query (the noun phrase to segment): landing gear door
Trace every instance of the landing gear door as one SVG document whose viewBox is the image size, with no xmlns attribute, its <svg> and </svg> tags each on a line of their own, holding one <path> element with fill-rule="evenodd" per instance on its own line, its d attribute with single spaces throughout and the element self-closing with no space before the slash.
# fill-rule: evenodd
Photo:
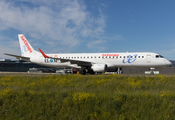
<svg viewBox="0 0 175 120">
<path fill-rule="evenodd" d="M 147 63 L 150 63 L 151 61 L 151 55 L 148 54 L 146 59 Z"/>
</svg>

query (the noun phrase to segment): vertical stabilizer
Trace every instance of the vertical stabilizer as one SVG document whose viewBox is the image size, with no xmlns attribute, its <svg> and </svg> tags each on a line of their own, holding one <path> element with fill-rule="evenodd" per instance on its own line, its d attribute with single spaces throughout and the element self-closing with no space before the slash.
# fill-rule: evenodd
<svg viewBox="0 0 175 120">
<path fill-rule="evenodd" d="M 36 52 L 27 40 L 23 34 L 18 34 L 19 42 L 20 43 L 21 55 L 25 57 L 32 57 L 35 53 L 36 55 Z"/>
</svg>

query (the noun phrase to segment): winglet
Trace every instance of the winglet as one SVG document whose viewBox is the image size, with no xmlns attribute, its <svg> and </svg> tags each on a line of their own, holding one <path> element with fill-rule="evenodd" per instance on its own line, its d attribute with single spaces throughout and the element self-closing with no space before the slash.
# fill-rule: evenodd
<svg viewBox="0 0 175 120">
<path fill-rule="evenodd" d="M 39 50 L 43 56 L 43 57 L 48 58 L 50 57 L 48 56 L 39 48 Z"/>
</svg>

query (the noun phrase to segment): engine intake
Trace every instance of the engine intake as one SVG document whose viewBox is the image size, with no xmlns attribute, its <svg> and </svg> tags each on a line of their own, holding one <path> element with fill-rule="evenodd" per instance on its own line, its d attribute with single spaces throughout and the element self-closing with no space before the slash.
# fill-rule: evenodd
<svg viewBox="0 0 175 120">
<path fill-rule="evenodd" d="M 91 69 L 95 72 L 106 72 L 107 70 L 107 65 L 105 64 L 96 64 L 92 65 Z"/>
</svg>

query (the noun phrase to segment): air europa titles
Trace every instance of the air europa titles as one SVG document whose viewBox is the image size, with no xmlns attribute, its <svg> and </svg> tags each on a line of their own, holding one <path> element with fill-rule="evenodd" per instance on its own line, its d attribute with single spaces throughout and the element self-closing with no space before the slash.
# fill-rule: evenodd
<svg viewBox="0 0 175 120">
<path fill-rule="evenodd" d="M 25 36 L 21 36 L 21 38 L 23 42 L 27 48 L 30 53 L 32 53 L 32 50 L 27 42 L 27 40 L 23 37 Z"/>
</svg>

